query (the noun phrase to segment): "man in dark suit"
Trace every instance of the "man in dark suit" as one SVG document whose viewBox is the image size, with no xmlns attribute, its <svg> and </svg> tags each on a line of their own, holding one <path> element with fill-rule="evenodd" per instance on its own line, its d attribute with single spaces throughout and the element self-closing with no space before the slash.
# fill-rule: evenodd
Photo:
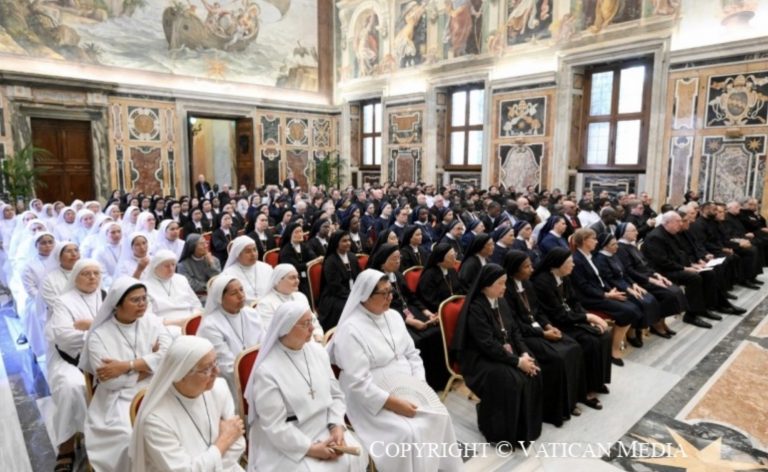
<svg viewBox="0 0 768 472">
<path fill-rule="evenodd" d="M 295 180 L 293 172 L 291 169 L 288 169 L 286 178 L 283 182 L 283 187 L 289 190 L 289 194 L 290 192 L 291 196 L 298 187 L 298 182 Z"/>
<path fill-rule="evenodd" d="M 673 210 L 662 215 L 660 224 L 649 233 L 642 247 L 642 252 L 653 268 L 670 280 L 677 284 L 685 287 L 685 294 L 690 307 L 683 317 L 684 322 L 705 328 L 712 328 L 711 324 L 701 319 L 700 317 L 709 315 L 705 301 L 704 280 L 699 269 L 691 264 L 687 256 L 675 236 L 682 230 L 683 223 L 680 215 Z"/>
<path fill-rule="evenodd" d="M 211 192 L 211 186 L 206 180 L 204 175 L 201 173 L 198 177 L 197 183 L 195 184 L 195 188 L 198 199 L 203 199 L 210 190 Z"/>
<path fill-rule="evenodd" d="M 614 234 L 617 220 L 617 213 L 615 209 L 609 206 L 601 208 L 600 215 L 601 220 L 591 225 L 590 228 L 599 236 L 604 233 Z"/>
<path fill-rule="evenodd" d="M 577 205 L 574 201 L 568 200 L 562 200 L 562 209 L 563 215 L 566 219 L 567 227 L 565 232 L 562 236 L 567 240 L 569 236 L 573 234 L 576 230 L 581 228 L 581 224 L 578 218 L 578 213 L 579 209 Z"/>
<path fill-rule="evenodd" d="M 641 201 L 638 200 L 628 203 L 629 213 L 626 219 L 626 221 L 633 224 L 638 229 L 638 239 L 641 240 L 652 230 L 656 223 L 655 218 L 649 218 L 645 212 L 645 207 Z"/>
</svg>

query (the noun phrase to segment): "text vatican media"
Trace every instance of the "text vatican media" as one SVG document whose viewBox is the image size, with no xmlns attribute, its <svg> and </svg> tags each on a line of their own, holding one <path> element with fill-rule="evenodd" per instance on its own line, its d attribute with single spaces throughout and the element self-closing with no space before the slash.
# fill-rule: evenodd
<svg viewBox="0 0 768 472">
<path fill-rule="evenodd" d="M 370 452 L 373 457 L 486 457 L 494 456 L 509 457 L 515 454 L 522 454 L 526 457 L 547 458 L 588 458 L 599 459 L 606 456 L 639 459 L 646 458 L 685 457 L 685 452 L 676 448 L 673 444 L 653 443 L 634 441 L 628 443 L 618 442 L 596 443 L 561 442 L 534 442 L 526 444 L 525 442 L 511 443 L 512 442 L 449 444 L 425 443 L 389 443 L 381 441 L 376 441 L 371 444 Z"/>
</svg>

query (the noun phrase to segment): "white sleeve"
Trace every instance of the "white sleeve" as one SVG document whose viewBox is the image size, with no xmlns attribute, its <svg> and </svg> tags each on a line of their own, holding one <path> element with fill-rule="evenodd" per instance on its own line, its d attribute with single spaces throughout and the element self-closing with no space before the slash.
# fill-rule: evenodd
<svg viewBox="0 0 768 472">
<path fill-rule="evenodd" d="M 197 335 L 207 339 L 213 344 L 217 356 L 217 360 L 219 367 L 223 373 L 233 373 L 235 356 L 231 351 L 224 333 L 219 330 L 215 323 L 211 322 L 207 315 L 203 317 Z"/>
<path fill-rule="evenodd" d="M 350 377 L 353 381 L 349 382 L 349 397 L 357 397 L 358 403 L 365 406 L 371 415 L 376 415 L 383 407 L 389 396 L 388 392 L 382 389 L 374 382 L 370 367 L 370 359 L 362 343 L 352 331 L 348 330 L 343 339 L 336 339 L 335 344 L 336 353 L 335 357 L 342 372 L 342 376 Z M 340 336 L 340 333 L 335 336 Z"/>
<path fill-rule="evenodd" d="M 190 456 L 183 446 L 178 435 L 184 433 L 163 422 L 157 415 L 151 414 L 144 421 L 144 443 L 146 458 L 160 470 L 181 470 L 193 472 L 225 471 L 219 449 L 214 445 L 194 456 Z"/>
</svg>

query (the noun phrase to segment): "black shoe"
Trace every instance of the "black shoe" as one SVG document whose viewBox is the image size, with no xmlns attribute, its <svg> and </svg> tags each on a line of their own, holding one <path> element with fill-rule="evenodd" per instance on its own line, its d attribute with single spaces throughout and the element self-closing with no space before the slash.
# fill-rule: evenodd
<svg viewBox="0 0 768 472">
<path fill-rule="evenodd" d="M 753 284 L 759 285 L 763 285 L 764 283 L 764 282 L 756 278 L 754 278 L 749 281 L 750 282 Z"/>
<path fill-rule="evenodd" d="M 610 392 L 608 388 L 604 383 L 597 391 L 599 393 L 605 394 L 609 394 Z"/>
<path fill-rule="evenodd" d="M 20 345 L 26 344 L 28 343 L 28 339 L 23 333 L 19 335 L 16 341 L 16 343 Z"/>
<path fill-rule="evenodd" d="M 693 316 L 683 318 L 683 322 L 690 324 L 703 328 L 712 328 L 711 324 L 701 319 L 697 316 L 693 315 Z"/>
<path fill-rule="evenodd" d="M 725 296 L 726 298 L 730 300 L 735 300 L 739 298 L 737 296 L 730 293 L 726 293 Z"/>
<path fill-rule="evenodd" d="M 678 333 L 677 332 L 672 330 L 671 328 L 667 327 L 666 329 L 666 333 L 672 336 L 674 336 Z"/>
<path fill-rule="evenodd" d="M 635 336 L 636 337 L 627 337 L 626 339 L 629 344 L 637 348 L 639 348 L 643 347 L 643 342 L 639 337 Z"/>
<path fill-rule="evenodd" d="M 597 410 L 601 410 L 603 407 L 599 400 L 597 398 L 593 398 L 591 399 L 586 399 L 581 401 L 581 404 L 582 403 L 589 407 Z"/>
<path fill-rule="evenodd" d="M 650 327 L 650 331 L 651 333 L 664 338 L 666 339 L 670 339 L 671 335 L 667 332 L 662 332 L 653 327 Z"/>
<path fill-rule="evenodd" d="M 612 356 L 611 359 L 612 364 L 617 365 L 615 366 L 623 367 L 624 365 L 624 361 L 620 358 L 616 358 Z"/>
<path fill-rule="evenodd" d="M 759 290 L 760 288 L 760 286 L 752 283 L 750 281 L 746 281 L 744 282 L 739 282 L 738 285 L 740 285 L 746 288 L 754 290 Z"/>
<path fill-rule="evenodd" d="M 727 314 L 736 315 L 741 315 L 745 313 L 746 311 L 745 309 L 731 305 L 727 305 L 729 306 L 724 306 L 716 309 L 718 312 Z"/>
<path fill-rule="evenodd" d="M 718 320 L 718 321 L 723 319 L 722 316 L 716 314 L 707 310 L 703 312 L 699 315 L 705 318 L 714 320 Z"/>
</svg>

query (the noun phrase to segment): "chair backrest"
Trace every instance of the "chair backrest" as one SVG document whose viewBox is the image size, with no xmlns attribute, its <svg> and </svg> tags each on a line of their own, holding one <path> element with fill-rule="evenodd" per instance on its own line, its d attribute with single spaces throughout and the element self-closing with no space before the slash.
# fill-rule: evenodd
<svg viewBox="0 0 768 472">
<path fill-rule="evenodd" d="M 236 389 L 238 394 L 238 401 L 240 412 L 243 416 L 244 420 L 248 417 L 248 405 L 244 397 L 245 389 L 252 370 L 260 349 L 260 345 L 255 345 L 245 350 L 238 355 L 235 361 L 234 369 Z"/>
<path fill-rule="evenodd" d="M 454 269 L 458 272 L 460 269 L 462 261 L 456 260 L 454 264 Z"/>
<path fill-rule="evenodd" d="M 419 281 L 421 275 L 423 271 L 423 266 L 413 266 L 404 271 L 403 275 L 405 279 L 408 289 L 413 293 L 417 293 Z"/>
<path fill-rule="evenodd" d="M 321 256 L 315 259 L 314 259 L 307 264 L 307 270 L 310 288 L 310 301 L 312 306 L 312 310 L 316 312 L 316 308 L 320 295 L 322 287 L 321 285 L 324 257 Z"/>
<path fill-rule="evenodd" d="M 227 254 L 229 254 L 232 246 L 234 242 L 234 240 L 230 240 L 228 243 L 226 248 Z"/>
<path fill-rule="evenodd" d="M 357 254 L 356 254 L 358 262 L 358 265 L 361 271 L 364 271 L 367 267 L 368 262 L 369 258 L 369 255 L 364 253 L 359 253 Z"/>
<path fill-rule="evenodd" d="M 263 261 L 269 265 L 274 268 L 279 262 L 279 256 L 280 248 L 275 248 L 265 252 L 263 256 Z"/>
<path fill-rule="evenodd" d="M 574 239 L 573 234 L 572 234 L 568 236 L 567 240 L 569 248 L 571 252 L 575 252 L 576 251 L 576 247 Z"/>
<path fill-rule="evenodd" d="M 198 329 L 202 320 L 202 314 L 198 314 L 191 317 L 186 320 L 184 324 L 183 329 L 184 334 L 192 336 L 196 335 Z"/>
<path fill-rule="evenodd" d="M 274 238 L 276 246 L 278 249 L 282 246 L 281 245 L 282 236 L 278 235 L 275 235 Z"/>
<path fill-rule="evenodd" d="M 146 392 L 146 388 L 138 391 L 134 397 L 130 405 L 130 417 L 131 425 L 134 426 L 139 410 L 145 396 Z"/>
<path fill-rule="evenodd" d="M 337 328 L 333 326 L 333 328 L 327 331 L 324 335 L 323 343 L 325 347 L 329 343 L 335 334 Z M 336 364 L 331 364 L 331 368 L 337 380 L 340 376 L 341 370 Z"/>
<path fill-rule="evenodd" d="M 245 235 L 245 229 L 242 228 L 238 230 L 236 234 L 237 234 L 238 237 L 244 235 Z"/>
<path fill-rule="evenodd" d="M 89 405 L 92 399 L 96 389 L 97 385 L 94 380 L 95 380 L 94 376 L 90 372 L 84 371 L 85 386 L 86 404 Z"/>
<path fill-rule="evenodd" d="M 442 302 L 439 308 L 438 313 L 442 337 L 443 341 L 444 355 L 447 369 L 451 374 L 460 375 L 460 371 L 458 363 L 451 361 L 449 353 L 458 322 L 459 316 L 465 300 L 465 296 L 461 295 L 454 295 Z"/>
</svg>

